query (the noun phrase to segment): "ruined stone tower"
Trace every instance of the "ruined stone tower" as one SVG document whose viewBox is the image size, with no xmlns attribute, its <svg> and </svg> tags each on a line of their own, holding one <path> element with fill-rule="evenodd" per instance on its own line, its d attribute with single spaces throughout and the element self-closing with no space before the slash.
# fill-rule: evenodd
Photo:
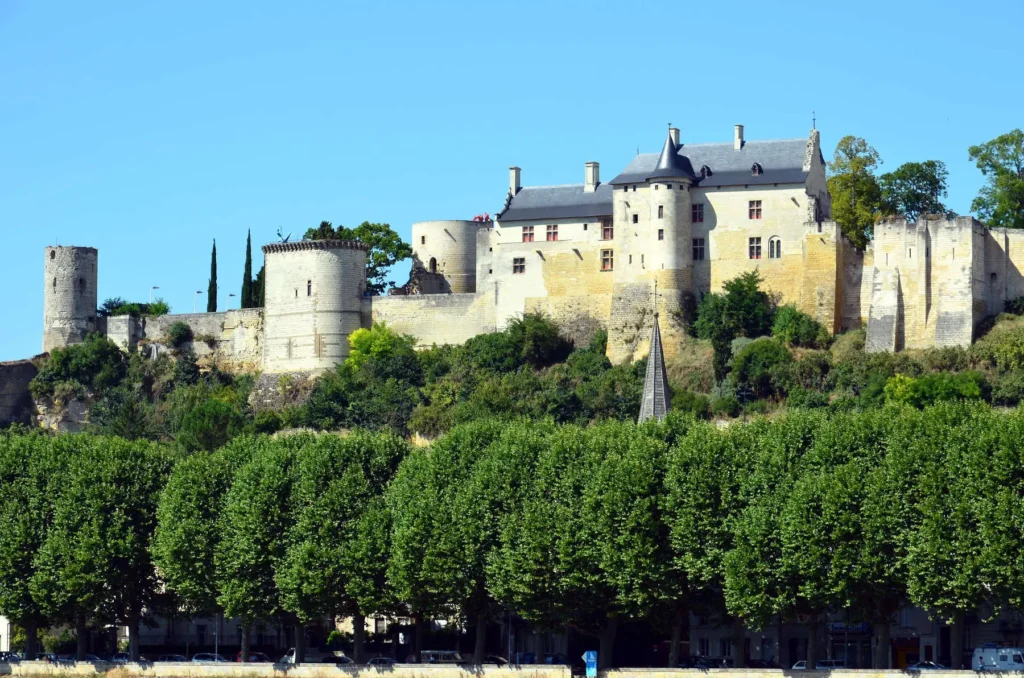
<svg viewBox="0 0 1024 678">
<path fill-rule="evenodd" d="M 44 273 L 44 313 L 43 352 L 83 341 L 88 334 L 97 330 L 97 310 L 98 252 L 94 247 L 52 246 L 45 248 Z"/>
</svg>

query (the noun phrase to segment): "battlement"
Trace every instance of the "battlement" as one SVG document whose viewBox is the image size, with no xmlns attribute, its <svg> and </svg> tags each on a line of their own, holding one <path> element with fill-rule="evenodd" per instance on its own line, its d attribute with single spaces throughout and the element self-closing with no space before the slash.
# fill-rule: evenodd
<svg viewBox="0 0 1024 678">
<path fill-rule="evenodd" d="M 273 243 L 262 246 L 262 250 L 265 254 L 314 250 L 347 249 L 351 249 L 360 250 L 365 252 L 369 251 L 369 246 L 359 241 L 347 240 L 300 240 L 302 241 Z"/>
</svg>

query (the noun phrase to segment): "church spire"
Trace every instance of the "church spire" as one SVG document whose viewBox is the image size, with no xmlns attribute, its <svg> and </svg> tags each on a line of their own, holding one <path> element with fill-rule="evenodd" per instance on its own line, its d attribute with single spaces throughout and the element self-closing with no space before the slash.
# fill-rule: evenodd
<svg viewBox="0 0 1024 678">
<path fill-rule="evenodd" d="M 653 418 L 660 420 L 666 416 L 669 406 L 669 390 L 665 366 L 657 311 L 654 316 L 647 367 L 638 424 Z"/>
</svg>

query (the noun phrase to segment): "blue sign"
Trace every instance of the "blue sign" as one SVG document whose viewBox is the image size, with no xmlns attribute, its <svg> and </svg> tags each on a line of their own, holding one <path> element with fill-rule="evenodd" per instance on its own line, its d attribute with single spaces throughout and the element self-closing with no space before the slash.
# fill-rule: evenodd
<svg viewBox="0 0 1024 678">
<path fill-rule="evenodd" d="M 597 651 L 586 651 L 582 657 L 586 665 L 586 674 L 587 678 L 596 678 L 597 674 L 597 661 L 598 655 Z"/>
</svg>

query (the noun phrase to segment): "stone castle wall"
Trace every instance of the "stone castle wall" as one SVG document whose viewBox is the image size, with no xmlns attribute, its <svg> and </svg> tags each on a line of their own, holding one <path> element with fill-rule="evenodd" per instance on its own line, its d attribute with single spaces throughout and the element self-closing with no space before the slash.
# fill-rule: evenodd
<svg viewBox="0 0 1024 678">
<path fill-rule="evenodd" d="M 401 296 L 381 296 L 364 298 L 363 303 L 364 326 L 378 322 L 384 323 L 397 332 L 414 336 L 417 348 L 428 348 L 435 344 L 461 344 L 476 335 L 496 331 L 494 295 L 484 292 L 479 294 L 448 294 Z"/>
</svg>

